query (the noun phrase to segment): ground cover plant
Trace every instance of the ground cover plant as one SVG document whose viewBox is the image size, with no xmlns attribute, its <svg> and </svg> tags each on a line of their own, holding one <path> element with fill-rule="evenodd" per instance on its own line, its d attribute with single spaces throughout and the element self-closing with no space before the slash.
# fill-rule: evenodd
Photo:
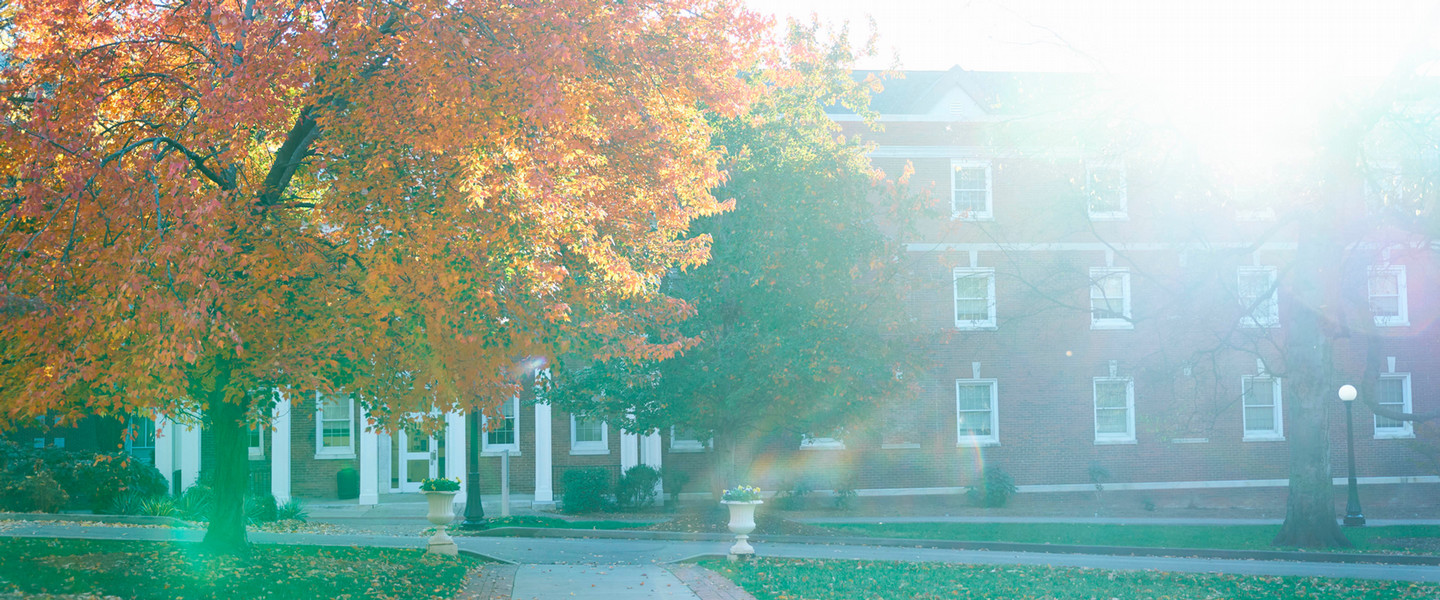
<svg viewBox="0 0 1440 600">
<path fill-rule="evenodd" d="M 896 538 L 1085 545 L 1256 550 L 1284 550 L 1270 545 L 1281 527 L 1277 525 L 1184 526 L 1056 523 L 828 523 L 819 525 L 845 534 Z M 1440 526 L 1382 526 L 1346 529 L 1345 533 L 1358 551 L 1396 551 L 1426 553 L 1440 553 Z"/>
<path fill-rule="evenodd" d="M 421 550 L 267 545 L 253 545 L 247 557 L 222 554 L 195 544 L 145 542 L 13 538 L 0 545 L 0 594 L 17 591 L 27 594 L 94 594 L 137 599 L 282 598 L 310 598 L 375 597 L 401 599 L 451 598 L 463 584 L 466 571 L 478 562 L 473 558 L 426 555 Z"/>
<path fill-rule="evenodd" d="M 872 600 L 953 599 L 1018 600 L 1022 599 L 1089 600 L 1096 598 L 1223 598 L 1230 600 L 1285 598 L 1310 600 L 1432 598 L 1440 594 L 1440 584 L 1389 581 L 1292 577 L 1265 577 L 1069 568 L 832 560 L 780 560 L 763 559 L 743 562 L 708 561 L 701 564 L 726 576 L 760 600 L 822 600 L 864 598 Z"/>
</svg>

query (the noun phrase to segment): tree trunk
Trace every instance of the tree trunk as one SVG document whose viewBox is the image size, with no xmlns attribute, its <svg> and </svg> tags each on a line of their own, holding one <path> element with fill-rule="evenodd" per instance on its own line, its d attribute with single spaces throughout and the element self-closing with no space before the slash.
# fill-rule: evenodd
<svg viewBox="0 0 1440 600">
<path fill-rule="evenodd" d="M 1347 547 L 1351 545 L 1336 522 L 1330 455 L 1329 401 L 1337 398 L 1332 373 L 1332 334 L 1336 330 L 1342 302 L 1341 294 L 1343 249 L 1329 220 L 1333 215 L 1318 215 L 1302 222 L 1288 293 L 1289 318 L 1284 376 L 1289 390 L 1284 399 L 1290 414 L 1288 432 L 1290 455 L 1290 472 L 1286 519 L 1272 545 L 1314 548 Z"/>
<path fill-rule="evenodd" d="M 246 526 L 247 519 L 244 508 L 249 476 L 248 441 L 246 422 L 247 407 L 243 403 L 248 397 L 247 393 L 233 394 L 234 401 L 226 401 L 225 388 L 228 384 L 229 372 L 217 367 L 207 379 L 210 388 L 206 396 L 209 400 L 204 420 L 215 446 L 210 518 L 204 539 L 205 545 L 228 553 L 244 553 L 247 547 Z"/>
</svg>

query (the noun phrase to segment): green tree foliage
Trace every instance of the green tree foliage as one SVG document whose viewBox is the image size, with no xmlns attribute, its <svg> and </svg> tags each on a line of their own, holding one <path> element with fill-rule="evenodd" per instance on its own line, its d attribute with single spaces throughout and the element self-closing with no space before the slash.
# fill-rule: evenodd
<svg viewBox="0 0 1440 600">
<path fill-rule="evenodd" d="M 775 432 L 824 435 L 838 427 L 855 428 L 879 414 L 879 402 L 908 393 L 904 386 L 921 366 L 915 352 L 918 329 L 903 309 L 908 284 L 897 241 L 924 212 L 923 202 L 904 188 L 905 173 L 892 182 L 870 165 L 866 145 L 826 115 L 826 106 L 840 106 L 869 117 L 868 97 L 882 85 L 875 76 L 857 81 L 850 70 L 857 55 L 844 28 L 826 37 L 819 26 L 792 23 L 785 56 L 770 68 L 750 75 L 768 90 L 744 116 L 714 119 L 714 142 L 731 157 L 727 181 L 713 193 L 734 204 L 734 210 L 696 222 L 693 231 L 714 238 L 712 257 L 707 265 L 669 275 L 664 285 L 667 294 L 691 304 L 697 314 L 681 325 L 682 334 L 701 341 L 682 355 L 659 363 L 621 359 L 560 365 L 550 399 L 563 408 L 606 417 L 635 432 L 675 426 L 693 429 L 701 439 L 712 433 L 723 463 L 736 464 L 735 455 Z"/>
</svg>

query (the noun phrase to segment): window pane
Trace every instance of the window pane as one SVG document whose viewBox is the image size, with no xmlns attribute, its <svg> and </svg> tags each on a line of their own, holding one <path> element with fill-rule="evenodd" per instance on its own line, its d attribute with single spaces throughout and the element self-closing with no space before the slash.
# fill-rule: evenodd
<svg viewBox="0 0 1440 600">
<path fill-rule="evenodd" d="M 954 209 L 961 212 L 982 213 L 986 211 L 986 195 L 984 191 L 973 191 L 957 190 L 955 198 L 955 204 Z"/>
<path fill-rule="evenodd" d="M 1403 379 L 1396 377 L 1387 377 L 1378 379 L 1377 385 L 1378 401 L 1381 404 L 1388 404 L 1403 405 Z"/>
<path fill-rule="evenodd" d="M 1369 299 L 1372 312 L 1375 316 L 1386 317 L 1398 317 L 1400 313 L 1398 296 L 1373 296 Z"/>
<path fill-rule="evenodd" d="M 602 441 L 602 423 L 595 421 L 581 420 L 577 420 L 575 436 L 576 442 L 598 442 Z"/>
<path fill-rule="evenodd" d="M 1245 425 L 1247 431 L 1275 431 L 1275 426 L 1274 411 L 1272 407 L 1256 407 L 1253 406 L 1245 408 Z"/>
<path fill-rule="evenodd" d="M 957 308 L 956 319 L 962 321 L 985 321 L 989 319 L 988 306 L 988 301 L 984 299 L 972 300 L 974 299 L 965 299 L 957 302 Z"/>
<path fill-rule="evenodd" d="M 965 275 L 956 279 L 955 283 L 956 289 L 956 297 L 962 299 L 986 299 L 988 296 L 989 278 L 982 275 Z"/>
<path fill-rule="evenodd" d="M 1127 411 L 1123 409 L 1102 409 L 1097 410 L 1096 417 L 1097 433 L 1104 434 L 1128 434 L 1128 426 Z"/>
<path fill-rule="evenodd" d="M 1373 273 L 1370 278 L 1369 289 L 1371 295 L 1388 295 L 1392 296 L 1398 294 L 1398 276 L 1394 273 Z"/>
<path fill-rule="evenodd" d="M 348 419 L 349 415 L 349 406 L 348 399 L 340 398 L 332 398 L 326 397 L 322 403 L 323 419 Z"/>
<path fill-rule="evenodd" d="M 987 411 L 983 412 L 963 412 L 959 414 L 959 432 L 964 435 L 987 436 L 991 434 L 990 423 L 991 413 Z"/>
<path fill-rule="evenodd" d="M 251 425 L 247 433 L 247 446 L 250 448 L 257 448 L 261 446 L 261 434 L 258 425 Z"/>
<path fill-rule="evenodd" d="M 991 397 L 990 387 L 987 383 L 983 385 L 960 385 L 957 389 L 957 405 L 960 410 L 989 410 Z"/>
<path fill-rule="evenodd" d="M 1273 381 L 1266 379 L 1254 379 L 1247 383 L 1244 399 L 1245 406 L 1272 406 L 1274 403 L 1274 394 Z"/>
<path fill-rule="evenodd" d="M 1102 408 L 1114 408 L 1125 409 L 1127 406 L 1127 388 L 1128 386 L 1126 382 L 1103 382 L 1096 384 L 1095 392 L 1096 398 L 1096 406 Z"/>
<path fill-rule="evenodd" d="M 982 167 L 957 167 L 956 172 L 956 188 L 962 190 L 984 190 L 986 187 L 986 170 Z"/>
</svg>

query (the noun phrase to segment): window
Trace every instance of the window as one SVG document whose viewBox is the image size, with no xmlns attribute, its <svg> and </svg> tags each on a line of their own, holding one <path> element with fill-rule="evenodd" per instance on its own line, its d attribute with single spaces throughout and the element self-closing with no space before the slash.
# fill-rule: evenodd
<svg viewBox="0 0 1440 600">
<path fill-rule="evenodd" d="M 992 329 L 996 327 L 995 275 L 994 269 L 982 268 L 955 268 L 954 273 L 955 317 L 956 327 L 960 329 Z"/>
<path fill-rule="evenodd" d="M 1095 378 L 1093 387 L 1095 416 L 1095 444 L 1115 443 L 1135 443 L 1134 406 L 1133 380 L 1129 378 Z"/>
<path fill-rule="evenodd" d="M 353 416 L 355 402 L 347 395 L 323 395 L 317 392 L 317 431 L 316 458 L 354 458 Z"/>
<path fill-rule="evenodd" d="M 1391 266 L 1369 268 L 1368 286 L 1369 304 L 1374 317 L 1374 322 L 1376 327 L 1397 326 L 1408 326 L 1408 308 L 1405 266 Z"/>
<path fill-rule="evenodd" d="M 1115 164 L 1087 164 L 1084 191 L 1089 217 L 1093 220 L 1123 220 L 1128 218 L 1127 209 L 1127 194 L 1126 175 L 1123 166 Z"/>
<path fill-rule="evenodd" d="M 825 437 L 813 437 L 808 434 L 802 435 L 800 450 L 843 450 L 846 448 L 840 432 L 836 431 Z"/>
<path fill-rule="evenodd" d="M 1277 270 L 1273 267 L 1241 267 L 1238 271 L 1237 295 L 1244 314 L 1241 323 L 1243 327 L 1278 327 L 1280 323 L 1277 282 Z"/>
<path fill-rule="evenodd" d="M 1131 318 L 1130 275 L 1127 269 L 1104 268 L 1090 270 L 1091 283 L 1090 292 L 1091 325 L 1092 329 L 1133 329 Z"/>
<path fill-rule="evenodd" d="M 258 424 L 251 424 L 247 432 L 247 449 L 249 458 L 253 460 L 263 460 L 265 456 L 264 441 L 264 427 Z"/>
<path fill-rule="evenodd" d="M 702 439 L 701 434 L 693 428 L 689 427 L 671 426 L 671 452 L 703 452 L 707 447 L 713 444 L 708 437 Z"/>
<path fill-rule="evenodd" d="M 144 464 L 153 466 L 156 436 L 155 431 L 156 426 L 152 418 L 141 416 L 132 416 L 128 421 L 125 439 L 126 452 L 135 457 Z"/>
<path fill-rule="evenodd" d="M 971 220 L 993 220 L 992 206 L 991 166 L 988 161 L 952 161 L 952 215 L 954 219 Z"/>
<path fill-rule="evenodd" d="M 605 422 L 581 418 L 571 414 L 571 455 L 596 455 L 609 453 L 607 426 Z"/>
<path fill-rule="evenodd" d="M 1382 408 L 1397 412 L 1408 413 L 1412 412 L 1410 378 L 1409 374 L 1384 374 L 1377 380 L 1377 404 Z M 1394 419 L 1376 414 L 1374 418 L 1375 434 L 1376 439 L 1393 438 L 1414 438 L 1412 421 Z"/>
<path fill-rule="evenodd" d="M 957 433 L 957 446 L 998 445 L 998 417 L 996 409 L 997 393 L 997 382 L 993 380 L 959 379 L 956 383 Z"/>
<path fill-rule="evenodd" d="M 1284 440 L 1281 383 L 1279 379 L 1266 376 L 1247 376 L 1242 379 L 1242 418 L 1244 431 L 1243 440 L 1250 441 Z"/>
<path fill-rule="evenodd" d="M 518 440 L 519 422 L 519 409 L 517 397 L 513 397 L 499 406 L 501 415 L 492 426 L 489 415 L 482 416 L 482 425 L 487 428 L 483 443 L 483 452 L 490 453 L 496 453 L 509 450 L 511 454 L 518 454 L 520 449 Z"/>
</svg>

